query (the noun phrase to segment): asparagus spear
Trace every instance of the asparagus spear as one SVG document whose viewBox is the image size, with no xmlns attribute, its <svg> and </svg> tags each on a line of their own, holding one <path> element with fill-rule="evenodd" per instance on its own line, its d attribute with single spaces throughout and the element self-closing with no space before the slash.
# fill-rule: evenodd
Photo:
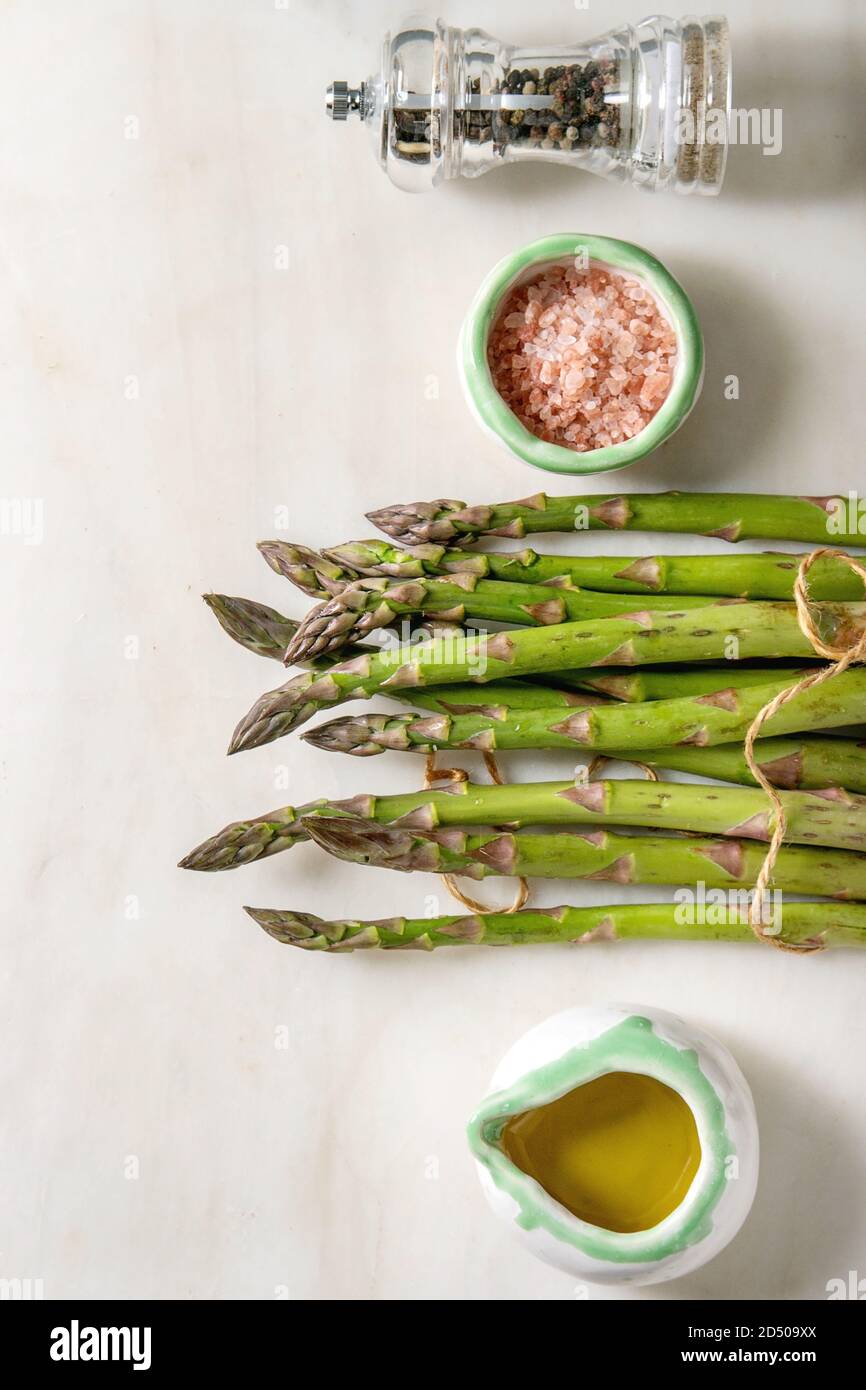
<svg viewBox="0 0 866 1390">
<path fill-rule="evenodd" d="M 459 572 L 516 583 L 567 588 L 573 586 L 610 593 L 651 594 L 698 594 L 755 599 L 791 600 L 801 554 L 654 555 L 645 557 L 571 556 L 539 554 L 531 549 L 501 553 L 472 552 L 431 544 L 403 550 L 381 539 L 343 544 L 323 551 L 325 558 L 359 575 L 408 579 Z M 814 564 L 809 576 L 810 593 L 815 600 L 849 601 L 863 599 L 863 583 L 844 563 L 826 556 Z"/>
<path fill-rule="evenodd" d="M 442 689 L 436 694 L 396 692 L 392 697 L 431 708 L 447 708 L 456 713 L 459 705 L 500 704 L 529 706 L 577 702 L 565 692 L 575 689 L 592 691 L 620 700 L 635 702 L 681 695 L 711 693 L 719 688 L 763 684 L 770 680 L 794 680 L 806 673 L 806 667 L 750 666 L 730 662 L 720 668 L 707 665 L 672 669 L 649 668 L 627 674 L 615 669 L 586 669 L 556 673 L 548 679 L 557 683 L 552 690 L 545 678 L 497 683 L 481 692 L 467 684 Z M 287 646 L 300 624 L 280 615 L 276 610 L 249 600 L 210 593 L 203 597 L 225 630 L 235 641 L 256 654 L 283 662 Z M 325 670 L 337 662 L 324 657 L 304 664 L 315 670 Z M 343 657 L 375 649 L 359 644 Z"/>
<path fill-rule="evenodd" d="M 544 492 L 514 502 L 472 506 L 450 499 L 391 506 L 367 514 L 369 520 L 402 546 L 459 540 L 466 543 L 487 535 L 515 538 L 542 532 L 570 532 L 594 529 L 647 531 L 707 535 L 732 542 L 755 538 L 777 539 L 797 542 L 861 546 L 864 542 L 855 517 L 849 519 L 847 499 L 837 496 L 809 497 L 758 494 L 670 492 L 650 494 L 601 494 L 549 498 Z"/>
<path fill-rule="evenodd" d="M 483 797 L 492 789 L 461 782 L 447 792 L 416 791 L 394 796 L 351 795 L 348 801 L 312 801 L 303 806 L 282 806 L 252 820 L 236 820 L 188 853 L 181 861 L 181 869 L 233 869 L 285 850 L 308 838 L 302 823 L 304 816 L 323 815 L 361 816 L 389 825 L 409 817 L 419 825 L 463 824 L 480 814 L 482 820 L 526 824 L 527 808 L 505 810 L 499 805 L 494 816 Z M 847 791 L 866 792 L 866 749 L 845 739 L 813 738 L 795 742 L 782 738 L 768 738 L 759 743 L 759 765 L 779 788 L 838 788 L 848 773 Z M 725 745 L 713 748 L 646 749 L 627 755 L 639 762 L 686 771 L 703 771 L 706 776 L 755 786 L 741 749 Z M 554 819 L 551 805 L 560 817 L 574 815 L 563 804 L 573 783 L 548 784 L 546 819 Z M 831 790 L 827 795 L 844 802 L 845 792 Z M 720 789 L 697 788 L 709 795 Z M 483 798 L 479 804 L 472 801 L 478 791 Z M 672 784 L 664 784 L 664 795 Z"/>
<path fill-rule="evenodd" d="M 600 829 L 545 834 L 532 831 L 502 832 L 491 828 L 474 831 L 457 827 L 432 830 L 380 825 L 365 819 L 318 814 L 305 818 L 304 826 L 316 843 L 340 860 L 379 868 L 457 874 L 476 880 L 499 875 L 550 878 L 581 878 L 620 884 L 703 884 L 710 887 L 752 887 L 765 857 L 763 848 L 753 842 L 728 838 L 620 835 Z M 866 856 L 846 850 L 788 846 L 781 848 L 774 869 L 775 890 L 863 900 L 866 896 Z"/>
<path fill-rule="evenodd" d="M 392 583 L 385 579 L 361 579 L 309 612 L 287 647 L 287 665 L 328 653 L 379 628 L 392 625 L 401 615 L 436 612 L 460 623 L 467 618 L 535 626 L 621 615 L 635 606 L 633 598 L 575 589 L 553 591 L 550 587 L 513 584 L 497 580 L 480 580 L 472 574 L 455 574 L 447 578 L 428 578 Z M 641 599 L 643 610 L 669 611 L 672 600 L 663 595 Z M 677 600 L 681 610 L 711 606 L 713 601 L 702 596 L 688 595 Z"/>
<path fill-rule="evenodd" d="M 719 661 L 735 651 L 738 659 L 808 657 L 813 650 L 799 627 L 793 605 L 768 604 L 724 604 L 682 612 L 642 613 L 603 619 L 406 645 L 339 663 L 323 674 L 305 673 L 261 697 L 238 725 L 228 751 L 232 753 L 266 743 L 298 727 L 320 709 L 379 693 L 472 680 L 482 682 L 569 669 L 581 665 L 636 665 L 675 661 Z M 824 641 L 842 646 L 860 637 L 866 618 L 866 604 L 826 605 L 814 607 Z M 849 713 L 842 722 L 857 722 Z"/>
<path fill-rule="evenodd" d="M 395 700 L 447 713 L 494 712 L 503 708 L 538 707 L 571 708 L 599 702 L 602 697 L 589 692 L 578 695 L 572 690 L 526 681 L 515 680 L 492 683 L 483 687 L 468 683 L 451 685 L 424 692 L 395 691 L 388 695 Z M 298 628 L 298 624 L 268 607 L 249 600 L 208 593 L 203 599 L 215 614 L 224 630 L 239 644 L 256 653 L 282 662 L 288 642 Z M 301 663 L 313 670 L 325 671 L 336 662 L 325 657 Z M 359 644 L 351 649 L 357 654 L 377 650 Z"/>
<path fill-rule="evenodd" d="M 244 908 L 251 918 L 279 943 L 338 954 L 365 948 L 431 950 L 441 946 L 481 945 L 502 946 L 529 944 L 579 944 L 620 940 L 713 940 L 735 942 L 755 941 L 745 906 L 714 904 L 701 922 L 690 923 L 676 903 L 602 906 L 564 906 L 515 912 L 413 919 L 400 917 L 368 921 L 349 919 L 330 921 L 305 912 Z M 858 903 L 792 902 L 781 907 L 782 940 L 787 944 L 822 945 L 827 948 L 866 946 L 866 905 Z"/>
<path fill-rule="evenodd" d="M 754 788 L 654 782 L 622 779 L 584 783 L 537 783 L 474 786 L 460 797 L 444 792 L 428 792 L 426 803 L 408 817 L 410 825 L 434 826 L 621 825 L 662 830 L 686 830 L 706 834 L 769 841 L 775 820 L 763 791 Z M 784 791 L 779 794 L 786 813 L 786 841 L 866 852 L 866 799 L 837 789 L 827 793 Z M 378 824 L 371 816 L 354 816 L 352 821 L 364 819 Z M 336 812 L 323 812 L 334 820 Z"/>
<path fill-rule="evenodd" d="M 843 738 L 807 738 L 794 740 L 778 737 L 759 740 L 755 746 L 758 764 L 768 779 L 778 787 L 792 789 L 823 789 L 841 787 L 855 793 L 866 794 L 866 744 Z M 636 749 L 623 757 L 649 765 L 747 785 L 756 785 L 741 749 L 735 743 L 708 747 L 683 746 L 669 749 Z"/>
<path fill-rule="evenodd" d="M 368 757 L 390 749 L 428 753 L 440 749 L 467 749 L 485 751 L 539 748 L 589 749 L 605 752 L 689 745 L 701 748 L 742 739 L 760 709 L 787 687 L 785 682 L 774 682 L 744 690 L 725 689 L 709 695 L 636 704 L 609 704 L 571 711 L 565 716 L 557 709 L 506 709 L 496 715 L 436 713 L 421 717 L 375 713 L 337 719 L 321 724 L 304 735 L 305 740 L 324 750 Z M 765 722 L 764 732 L 776 735 L 857 723 L 866 709 L 866 671 L 861 668 L 842 673 L 795 696 Z"/>
</svg>

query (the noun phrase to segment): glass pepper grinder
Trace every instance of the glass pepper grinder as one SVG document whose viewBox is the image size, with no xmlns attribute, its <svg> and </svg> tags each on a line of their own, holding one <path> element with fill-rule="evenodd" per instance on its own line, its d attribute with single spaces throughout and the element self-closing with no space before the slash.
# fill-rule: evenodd
<svg viewBox="0 0 866 1390">
<path fill-rule="evenodd" d="M 338 122 L 356 114 L 367 126 L 378 162 L 398 188 L 425 192 L 445 179 L 478 176 L 502 164 L 523 160 L 545 160 L 651 189 L 717 195 L 724 176 L 730 103 L 730 60 L 728 26 L 725 17 L 672 19 L 657 15 L 580 44 L 514 48 L 479 29 L 461 30 L 439 21 L 412 15 L 399 31 L 385 36 L 380 71 L 356 88 L 337 80 L 327 90 L 327 113 Z"/>
</svg>

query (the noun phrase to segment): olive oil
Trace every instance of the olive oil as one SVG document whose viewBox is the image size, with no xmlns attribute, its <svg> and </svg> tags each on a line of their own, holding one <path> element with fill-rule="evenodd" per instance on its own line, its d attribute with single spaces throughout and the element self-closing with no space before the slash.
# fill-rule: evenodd
<svg viewBox="0 0 866 1390">
<path fill-rule="evenodd" d="M 560 1204 L 584 1222 L 616 1232 L 637 1232 L 656 1226 L 683 1201 L 700 1164 L 701 1147 L 693 1112 L 677 1091 L 647 1074 L 615 1071 L 604 1074 L 549 1103 L 513 1116 L 504 1126 L 499 1143 L 510 1161 L 540 1184 Z"/>
</svg>

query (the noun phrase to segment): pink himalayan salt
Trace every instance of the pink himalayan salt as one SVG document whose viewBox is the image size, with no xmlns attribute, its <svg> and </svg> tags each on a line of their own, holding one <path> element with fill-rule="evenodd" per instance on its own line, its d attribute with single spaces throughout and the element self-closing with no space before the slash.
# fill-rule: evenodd
<svg viewBox="0 0 866 1390">
<path fill-rule="evenodd" d="M 495 386 L 507 405 L 530 432 L 542 439 L 581 452 L 621 443 L 639 433 L 655 415 L 670 390 L 676 359 L 676 337 L 673 329 L 649 291 L 629 276 L 591 263 L 588 270 L 577 260 L 573 265 L 552 265 L 532 282 L 515 288 L 505 300 L 488 342 L 488 359 Z"/>
</svg>

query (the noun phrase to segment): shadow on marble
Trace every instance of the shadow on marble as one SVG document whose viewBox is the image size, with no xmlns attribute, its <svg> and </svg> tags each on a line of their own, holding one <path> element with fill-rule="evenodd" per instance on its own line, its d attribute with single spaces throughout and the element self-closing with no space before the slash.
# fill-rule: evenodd
<svg viewBox="0 0 866 1390">
<path fill-rule="evenodd" d="M 706 353 L 705 378 L 702 394 L 685 425 L 655 453 L 619 476 L 640 477 L 642 487 L 725 491 L 749 487 L 770 451 L 768 445 L 792 390 L 792 356 L 788 338 L 777 321 L 772 291 L 756 268 L 753 274 L 727 262 L 677 256 L 675 272 L 692 298 L 702 326 Z M 726 398 L 727 379 L 736 375 L 737 399 Z"/>
<path fill-rule="evenodd" d="M 825 1299 L 828 1279 L 847 1276 L 849 1260 L 846 1251 L 848 1214 L 862 1206 L 863 1170 L 856 1139 L 844 1116 L 830 1109 L 822 1092 L 804 1086 L 801 1078 L 781 1060 L 752 1055 L 739 1044 L 739 1059 L 752 1087 L 759 1123 L 761 1150 L 761 1167 L 755 1202 L 743 1230 L 713 1262 L 689 1278 L 634 1293 L 641 1297 L 671 1300 L 759 1300 L 779 1298 Z"/>
</svg>

